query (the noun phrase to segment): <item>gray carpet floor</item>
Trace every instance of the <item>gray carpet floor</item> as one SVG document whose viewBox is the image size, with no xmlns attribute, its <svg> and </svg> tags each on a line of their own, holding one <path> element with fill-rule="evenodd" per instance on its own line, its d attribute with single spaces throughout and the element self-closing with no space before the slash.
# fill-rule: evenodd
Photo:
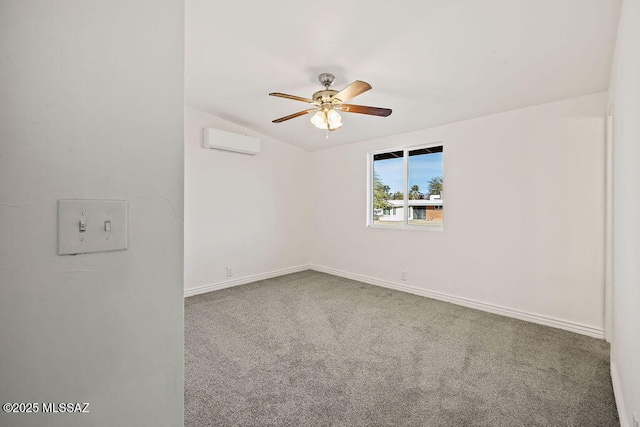
<svg viewBox="0 0 640 427">
<path fill-rule="evenodd" d="M 313 271 L 307 271 L 186 298 L 186 343 L 185 426 L 597 426 L 619 426 L 609 370 L 609 346 L 605 341 L 531 323 L 508 318 Z"/>
</svg>

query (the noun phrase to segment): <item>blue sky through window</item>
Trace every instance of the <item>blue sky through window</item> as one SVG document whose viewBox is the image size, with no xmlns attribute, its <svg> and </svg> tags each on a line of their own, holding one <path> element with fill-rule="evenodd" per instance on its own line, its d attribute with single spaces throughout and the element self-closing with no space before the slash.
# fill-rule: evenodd
<svg viewBox="0 0 640 427">
<path fill-rule="evenodd" d="M 409 157 L 409 189 L 414 185 L 419 185 L 421 193 L 426 193 L 428 189 L 428 182 L 434 177 L 440 177 L 443 175 L 442 166 L 442 152 L 437 153 L 425 154 Z M 374 162 L 374 169 L 383 183 L 391 187 L 391 193 L 398 191 L 403 192 L 403 158 L 393 158 L 391 159 L 378 160 Z"/>
</svg>

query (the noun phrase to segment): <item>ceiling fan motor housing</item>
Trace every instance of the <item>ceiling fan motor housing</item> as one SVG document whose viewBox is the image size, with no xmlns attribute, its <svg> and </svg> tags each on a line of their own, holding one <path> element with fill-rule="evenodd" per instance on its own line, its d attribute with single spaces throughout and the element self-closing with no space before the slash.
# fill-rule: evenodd
<svg viewBox="0 0 640 427">
<path fill-rule="evenodd" d="M 332 104 L 332 99 L 331 99 L 334 95 L 338 93 L 338 91 L 326 89 L 327 90 L 322 90 L 314 93 L 312 97 L 315 102 L 318 106 L 326 104 Z M 334 101 L 336 100 L 334 97 Z"/>
</svg>

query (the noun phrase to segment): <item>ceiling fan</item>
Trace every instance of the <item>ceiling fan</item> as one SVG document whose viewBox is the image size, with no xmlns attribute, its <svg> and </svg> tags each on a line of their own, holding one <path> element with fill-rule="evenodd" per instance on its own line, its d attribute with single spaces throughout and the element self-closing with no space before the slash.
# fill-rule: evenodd
<svg viewBox="0 0 640 427">
<path fill-rule="evenodd" d="M 372 88 L 368 83 L 357 80 L 340 91 L 337 91 L 329 89 L 336 77 L 329 73 L 323 73 L 319 75 L 319 82 L 324 85 L 325 89 L 314 93 L 311 99 L 280 93 L 271 93 L 268 95 L 291 99 L 313 104 L 314 108 L 307 109 L 290 115 L 273 120 L 273 123 L 280 123 L 301 116 L 308 114 L 315 113 L 311 120 L 312 124 L 318 128 L 333 131 L 339 129 L 342 125 L 341 118 L 337 111 L 386 117 L 393 113 L 391 109 L 357 105 L 343 103 L 367 91 Z"/>
</svg>

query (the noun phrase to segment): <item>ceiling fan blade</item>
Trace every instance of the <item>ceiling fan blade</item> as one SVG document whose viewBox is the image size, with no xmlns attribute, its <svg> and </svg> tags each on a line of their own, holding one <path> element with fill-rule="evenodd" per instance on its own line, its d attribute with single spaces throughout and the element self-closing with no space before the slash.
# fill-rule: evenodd
<svg viewBox="0 0 640 427">
<path fill-rule="evenodd" d="M 354 113 L 373 115 L 377 116 L 386 117 L 392 113 L 391 109 L 375 107 L 357 105 L 349 104 L 342 104 L 339 108 L 340 111 Z"/>
<path fill-rule="evenodd" d="M 362 81 L 357 80 L 334 95 L 333 98 L 338 99 L 343 102 L 347 101 L 353 98 L 358 95 L 363 93 L 371 89 L 371 85 L 367 83 Z"/>
<path fill-rule="evenodd" d="M 275 123 L 280 123 L 284 121 L 288 120 L 307 114 L 317 111 L 317 110 L 318 109 L 314 108 L 312 109 L 304 110 L 287 116 L 276 119 L 271 122 Z"/>
<path fill-rule="evenodd" d="M 310 99 L 282 93 L 269 93 L 270 96 L 273 96 L 285 98 L 310 103 L 314 103 L 314 101 Z"/>
</svg>

